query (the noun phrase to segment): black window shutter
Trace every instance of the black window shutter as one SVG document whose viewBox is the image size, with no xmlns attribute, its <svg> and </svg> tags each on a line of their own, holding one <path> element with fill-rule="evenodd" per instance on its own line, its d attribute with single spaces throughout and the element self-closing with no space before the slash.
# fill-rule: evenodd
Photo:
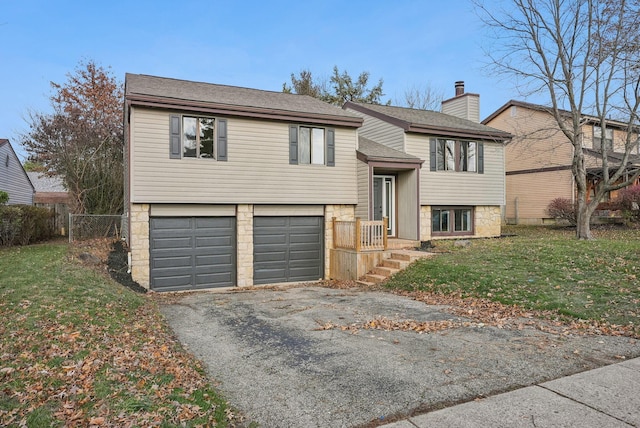
<svg viewBox="0 0 640 428">
<path fill-rule="evenodd" d="M 297 126 L 290 126 L 289 156 L 290 157 L 289 164 L 298 164 L 298 130 Z"/>
<path fill-rule="evenodd" d="M 179 115 L 170 115 L 170 158 L 175 159 L 181 158 L 181 124 L 181 120 Z"/>
<path fill-rule="evenodd" d="M 217 125 L 217 161 L 227 161 L 227 119 L 219 119 Z"/>
<path fill-rule="evenodd" d="M 483 151 L 484 146 L 483 143 L 479 142 L 477 146 L 478 156 L 478 173 L 483 174 L 484 172 L 484 149 Z"/>
<path fill-rule="evenodd" d="M 327 166 L 335 166 L 335 129 L 328 129 L 327 132 Z"/>
<path fill-rule="evenodd" d="M 436 171 L 437 169 L 437 139 L 435 138 L 431 138 L 430 141 L 430 171 Z"/>
</svg>

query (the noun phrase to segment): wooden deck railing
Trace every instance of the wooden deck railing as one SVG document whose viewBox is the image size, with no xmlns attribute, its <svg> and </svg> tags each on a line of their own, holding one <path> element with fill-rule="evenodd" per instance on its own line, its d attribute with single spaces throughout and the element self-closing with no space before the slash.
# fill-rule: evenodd
<svg viewBox="0 0 640 428">
<path fill-rule="evenodd" d="M 362 221 L 359 217 L 354 221 L 338 221 L 334 216 L 333 220 L 333 238 L 334 248 L 351 249 L 357 251 L 385 250 L 387 247 L 387 224 L 388 220 L 386 217 L 381 221 Z"/>
</svg>

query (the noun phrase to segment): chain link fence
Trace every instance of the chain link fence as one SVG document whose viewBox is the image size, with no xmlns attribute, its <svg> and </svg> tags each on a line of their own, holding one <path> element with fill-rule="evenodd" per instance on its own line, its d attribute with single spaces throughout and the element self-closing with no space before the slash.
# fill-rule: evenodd
<svg viewBox="0 0 640 428">
<path fill-rule="evenodd" d="M 122 238 L 126 230 L 126 215 L 100 215 L 78 214 L 69 214 L 69 242 L 99 238 L 111 238 L 118 239 Z"/>
</svg>

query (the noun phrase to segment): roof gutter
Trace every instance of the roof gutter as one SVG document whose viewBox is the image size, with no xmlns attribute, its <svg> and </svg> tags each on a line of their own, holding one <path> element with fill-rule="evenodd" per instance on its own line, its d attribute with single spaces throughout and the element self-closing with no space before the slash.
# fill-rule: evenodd
<svg viewBox="0 0 640 428">
<path fill-rule="evenodd" d="M 364 119 L 357 117 L 349 117 L 302 112 L 297 112 L 275 109 L 246 106 L 240 106 L 174 99 L 133 94 L 126 95 L 126 102 L 131 106 L 176 110 L 203 113 L 244 117 L 285 121 L 307 122 L 308 123 L 356 128 L 361 127 Z"/>
</svg>

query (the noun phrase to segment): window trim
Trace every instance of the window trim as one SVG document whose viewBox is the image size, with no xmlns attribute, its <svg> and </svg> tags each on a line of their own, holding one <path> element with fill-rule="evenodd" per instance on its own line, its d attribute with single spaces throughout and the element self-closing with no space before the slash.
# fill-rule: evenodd
<svg viewBox="0 0 640 428">
<path fill-rule="evenodd" d="M 331 167 L 335 166 L 335 129 L 311 124 L 297 124 L 289 126 L 289 163 L 293 165 L 319 166 L 327 166 Z M 323 154 L 323 163 L 311 163 L 314 157 L 313 152 L 313 139 L 314 129 L 322 130 L 324 135 Z M 301 163 L 301 148 L 300 129 L 305 128 L 309 129 L 309 162 Z"/>
<path fill-rule="evenodd" d="M 602 147 L 602 127 L 598 125 L 593 125 L 592 130 L 592 141 L 593 149 L 600 150 Z M 606 150 L 613 152 L 614 150 L 613 141 L 614 143 L 614 132 L 613 128 L 609 127 L 605 127 L 605 135 L 604 140 L 607 142 L 607 146 Z M 596 137 L 596 129 L 598 129 L 600 135 Z M 609 139 L 606 134 L 610 132 L 611 136 Z"/>
<path fill-rule="evenodd" d="M 475 210 L 473 206 L 431 206 L 431 232 L 432 236 L 471 236 L 475 235 Z M 455 231 L 455 210 L 469 210 L 470 214 L 471 226 L 469 231 Z M 439 231 L 435 231 L 433 228 L 434 211 L 447 211 L 448 213 L 450 230 L 445 232 Z"/>
<path fill-rule="evenodd" d="M 228 157 L 227 147 L 228 137 L 228 128 L 227 119 L 218 117 L 198 114 L 171 114 L 169 118 L 170 150 L 170 159 L 204 159 L 208 161 L 212 160 L 217 161 L 227 161 Z M 187 157 L 183 156 L 183 121 L 185 117 L 200 119 L 202 118 L 214 120 L 213 158 L 191 157 Z"/>
<path fill-rule="evenodd" d="M 475 140 L 459 140 L 447 138 L 439 138 L 435 137 L 430 139 L 430 171 L 435 172 L 457 172 L 475 174 L 484 174 L 484 142 Z M 463 145 L 471 143 L 475 144 L 475 166 L 474 170 L 462 170 L 461 154 L 463 153 Z M 453 145 L 453 151 L 445 149 Z M 453 169 L 449 167 L 453 162 Z M 446 153 L 450 153 L 449 157 Z M 450 156 L 454 159 L 449 159 Z"/>
</svg>

